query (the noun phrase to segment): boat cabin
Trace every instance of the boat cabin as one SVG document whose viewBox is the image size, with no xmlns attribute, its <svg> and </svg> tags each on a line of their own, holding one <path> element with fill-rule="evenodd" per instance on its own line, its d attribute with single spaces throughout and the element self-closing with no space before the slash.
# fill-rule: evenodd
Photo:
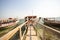
<svg viewBox="0 0 60 40">
<path fill-rule="evenodd" d="M 26 16 L 25 19 L 25 21 L 30 21 L 34 20 L 37 16 Z"/>
</svg>

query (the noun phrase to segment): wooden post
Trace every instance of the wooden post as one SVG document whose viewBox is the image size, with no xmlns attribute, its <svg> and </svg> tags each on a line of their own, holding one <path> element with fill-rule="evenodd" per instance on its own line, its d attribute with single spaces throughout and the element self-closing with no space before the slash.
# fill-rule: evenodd
<svg viewBox="0 0 60 40">
<path fill-rule="evenodd" d="M 21 40 L 22 35 L 21 32 L 21 27 L 20 29 L 20 40 Z"/>
<path fill-rule="evenodd" d="M 46 40 L 45 35 L 45 27 L 43 25 L 43 38 L 41 39 Z"/>
</svg>

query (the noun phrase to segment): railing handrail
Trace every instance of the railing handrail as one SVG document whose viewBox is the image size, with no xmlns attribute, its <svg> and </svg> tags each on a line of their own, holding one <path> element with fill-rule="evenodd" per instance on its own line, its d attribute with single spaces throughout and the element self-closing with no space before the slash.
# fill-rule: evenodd
<svg viewBox="0 0 60 40">
<path fill-rule="evenodd" d="M 17 27 L 6 34 L 0 38 L 0 40 L 9 40 L 20 28 L 28 22 L 27 20 L 26 22 L 22 24 Z"/>
<path fill-rule="evenodd" d="M 60 31 L 50 27 L 39 23 L 41 25 L 45 27 L 54 31 L 58 33 L 60 33 Z"/>
</svg>

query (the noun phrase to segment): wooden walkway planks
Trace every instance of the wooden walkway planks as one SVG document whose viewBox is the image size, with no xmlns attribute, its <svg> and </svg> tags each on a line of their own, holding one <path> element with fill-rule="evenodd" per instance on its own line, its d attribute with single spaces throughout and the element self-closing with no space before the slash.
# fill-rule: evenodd
<svg viewBox="0 0 60 40">
<path fill-rule="evenodd" d="M 28 29 L 28 31 L 26 36 L 26 40 L 38 40 L 38 38 L 34 29 L 33 26 L 29 26 Z"/>
</svg>

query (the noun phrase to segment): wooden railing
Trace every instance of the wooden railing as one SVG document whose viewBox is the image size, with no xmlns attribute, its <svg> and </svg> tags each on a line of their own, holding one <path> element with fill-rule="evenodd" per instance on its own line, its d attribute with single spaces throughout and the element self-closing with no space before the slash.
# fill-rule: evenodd
<svg viewBox="0 0 60 40">
<path fill-rule="evenodd" d="M 37 30 L 37 34 L 39 34 L 40 39 L 43 40 L 52 40 L 52 39 L 56 40 L 60 40 L 60 31 L 52 28 L 43 24 L 38 23 L 34 26 L 36 27 L 35 30 Z M 40 25 L 37 25 L 38 24 Z M 37 27 L 38 27 L 38 28 L 37 29 Z M 40 30 L 41 30 L 41 31 L 40 32 Z"/>
<path fill-rule="evenodd" d="M 43 35 L 45 40 L 49 39 L 52 40 L 52 39 L 56 40 L 60 40 L 60 31 L 53 28 L 49 26 L 43 25 L 45 24 L 39 24 L 42 26 L 43 30 Z M 46 36 L 46 34 L 47 34 L 47 35 Z"/>
<path fill-rule="evenodd" d="M 26 31 L 26 29 L 23 34 L 23 36 L 21 32 L 22 32 L 21 29 L 28 21 L 26 21 L 26 22 L 20 25 L 11 31 L 6 34 L 0 38 L 0 40 L 8 40 L 18 31 L 20 32 L 20 36 L 19 34 L 20 37 L 20 40 L 22 40 Z"/>
</svg>

